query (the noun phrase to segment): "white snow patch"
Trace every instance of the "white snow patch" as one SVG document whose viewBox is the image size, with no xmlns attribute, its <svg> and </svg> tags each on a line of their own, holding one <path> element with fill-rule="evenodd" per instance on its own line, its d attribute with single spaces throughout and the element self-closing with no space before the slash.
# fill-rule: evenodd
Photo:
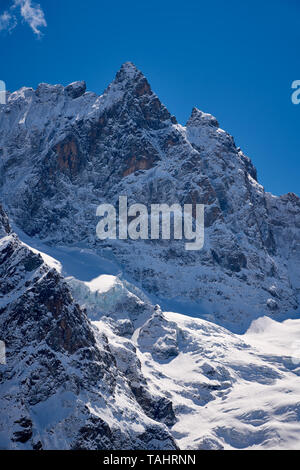
<svg viewBox="0 0 300 470">
<path fill-rule="evenodd" d="M 89 288 L 91 292 L 95 292 L 104 293 L 108 291 L 115 285 L 116 281 L 116 276 L 110 275 L 101 275 L 88 282 L 83 283 Z"/>
</svg>

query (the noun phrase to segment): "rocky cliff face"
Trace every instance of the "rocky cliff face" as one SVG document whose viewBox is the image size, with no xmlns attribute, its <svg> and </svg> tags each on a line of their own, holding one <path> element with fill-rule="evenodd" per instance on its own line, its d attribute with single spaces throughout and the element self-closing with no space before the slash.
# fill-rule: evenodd
<svg viewBox="0 0 300 470">
<path fill-rule="evenodd" d="M 300 199 L 293 194 L 276 197 L 266 193 L 257 180 L 256 171 L 248 157 L 236 146 L 232 137 L 220 128 L 215 118 L 194 108 L 185 127 L 181 126 L 154 94 L 143 74 L 129 62 L 122 66 L 115 78 L 101 97 L 86 91 L 85 83 L 77 82 L 66 87 L 41 84 L 36 90 L 25 88 L 9 95 L 7 106 L 0 106 L 0 193 L 3 201 L 15 223 L 28 234 L 52 243 L 85 245 L 100 253 L 111 251 L 126 273 L 147 291 L 159 298 L 188 301 L 198 306 L 199 313 L 209 318 L 237 329 L 248 324 L 250 319 L 264 313 L 276 315 L 293 311 L 298 308 L 300 265 Z M 96 239 L 96 207 L 102 202 L 117 203 L 119 195 L 127 195 L 129 204 L 136 202 L 149 206 L 154 203 L 205 203 L 205 245 L 201 251 L 186 252 L 182 241 L 140 240 L 100 241 Z"/>
<path fill-rule="evenodd" d="M 0 448 L 9 449 L 155 449 L 160 448 L 173 449 L 177 446 L 167 427 L 176 422 L 171 401 L 162 395 L 150 393 L 133 346 L 113 340 L 116 336 L 107 325 L 102 329 L 93 327 L 82 309 L 73 299 L 67 285 L 58 272 L 43 261 L 42 257 L 23 244 L 11 230 L 5 213 L 0 207 L 0 337 L 6 346 L 6 364 L 0 364 Z M 122 366 L 122 355 L 126 361 L 126 367 Z M 106 333 L 111 335 L 110 345 Z"/>
</svg>

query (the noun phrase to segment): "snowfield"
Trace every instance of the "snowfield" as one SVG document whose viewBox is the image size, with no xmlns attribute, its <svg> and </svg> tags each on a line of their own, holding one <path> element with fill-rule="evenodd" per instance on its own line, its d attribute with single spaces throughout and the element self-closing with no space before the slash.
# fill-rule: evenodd
<svg viewBox="0 0 300 470">
<path fill-rule="evenodd" d="M 247 334 L 239 336 L 206 321 L 171 312 L 163 312 L 156 325 L 151 325 L 151 329 L 146 325 L 142 328 L 148 333 L 141 337 L 140 330 L 133 333 L 132 340 L 137 347 L 137 355 L 142 365 L 142 370 L 148 382 L 149 390 L 164 395 L 172 401 L 177 421 L 171 429 L 172 434 L 181 449 L 300 449 L 300 369 L 299 350 L 297 363 L 297 352 L 293 351 L 289 331 L 293 329 L 293 338 L 300 338 L 300 320 L 289 320 L 282 324 L 265 318 L 254 321 Z M 276 335 L 276 351 L 269 348 L 269 342 L 274 342 L 274 329 L 283 333 Z M 103 321 L 94 322 L 101 332 L 104 328 Z M 157 356 L 157 350 L 161 352 L 165 344 L 165 356 Z M 109 339 L 113 345 L 117 338 L 108 334 Z M 177 349 L 176 354 L 170 346 L 175 345 Z M 268 327 L 261 329 L 261 325 L 267 323 Z"/>
<path fill-rule="evenodd" d="M 172 428 L 172 432 L 180 447 L 186 449 L 208 448 L 243 449 L 257 449 L 261 448 L 274 449 L 299 449 L 300 443 L 300 385 L 299 381 L 300 369 L 299 350 L 297 365 L 295 361 L 298 352 L 293 350 L 291 340 L 300 338 L 300 320 L 291 320 L 281 323 L 265 318 L 254 321 L 246 334 L 239 336 L 208 322 L 171 312 L 162 313 L 171 329 L 169 334 L 176 331 L 178 352 L 176 356 L 165 359 L 157 358 L 153 352 L 154 347 L 149 345 L 145 352 L 139 352 L 138 356 L 154 390 L 159 391 L 168 391 L 167 396 L 172 400 L 178 421 Z M 276 348 L 268 347 L 276 341 Z M 169 342 L 166 335 L 163 342 Z M 138 340 L 142 346 L 144 341 Z M 291 338 L 290 330 L 294 331 Z"/>
<path fill-rule="evenodd" d="M 300 445 L 300 319 L 290 319 L 280 322 L 265 316 L 255 319 L 245 333 L 239 335 L 204 319 L 180 313 L 163 311 L 157 306 L 154 310 L 146 294 L 125 280 L 111 274 L 102 274 L 88 281 L 77 279 L 74 274 L 86 251 L 73 248 L 74 267 L 70 265 L 69 248 L 59 247 L 60 261 L 40 252 L 46 263 L 64 273 L 75 299 L 85 307 L 99 335 L 106 334 L 109 346 L 116 359 L 118 368 L 126 373 L 134 356 L 141 364 L 141 370 L 147 384 L 147 390 L 152 394 L 166 397 L 172 402 L 176 420 L 169 430 L 180 449 L 297 449 Z M 54 254 L 56 249 L 44 246 L 42 242 L 27 237 L 27 241 Z M 98 258 L 91 265 L 91 272 L 95 272 L 96 266 L 102 272 L 106 264 Z M 81 277 L 88 279 L 88 263 Z M 100 414 L 110 421 L 111 416 L 102 410 Z M 137 315 L 132 305 L 138 305 Z M 124 401 L 119 407 L 129 406 Z"/>
</svg>

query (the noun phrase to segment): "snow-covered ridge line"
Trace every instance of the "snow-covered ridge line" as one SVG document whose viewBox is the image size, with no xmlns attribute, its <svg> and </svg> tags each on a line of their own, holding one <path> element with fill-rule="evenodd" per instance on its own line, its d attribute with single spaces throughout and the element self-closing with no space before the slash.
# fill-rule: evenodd
<svg viewBox="0 0 300 470">
<path fill-rule="evenodd" d="M 299 310 L 300 280 L 300 199 L 292 193 L 277 198 L 264 191 L 251 161 L 235 144 L 233 137 L 221 129 L 213 116 L 194 107 L 186 126 L 180 126 L 153 91 L 144 75 L 131 63 L 125 63 L 101 96 L 87 92 L 84 82 L 76 82 L 66 87 L 41 84 L 36 91 L 24 89 L 10 97 L 8 105 L 0 107 L 0 197 L 16 225 L 27 234 L 53 246 L 84 247 L 102 258 L 115 260 L 125 278 L 130 278 L 150 295 L 172 302 L 183 301 L 197 305 L 206 318 L 237 331 L 245 331 L 253 319 L 265 314 L 274 318 L 295 316 Z M 121 240 L 113 241 L 97 240 L 95 231 L 97 224 L 96 209 L 102 202 L 116 205 L 120 195 L 127 195 L 129 204 L 139 203 L 149 207 L 152 203 L 205 204 L 205 241 L 203 249 L 196 253 L 186 253 L 180 241 Z"/>
</svg>

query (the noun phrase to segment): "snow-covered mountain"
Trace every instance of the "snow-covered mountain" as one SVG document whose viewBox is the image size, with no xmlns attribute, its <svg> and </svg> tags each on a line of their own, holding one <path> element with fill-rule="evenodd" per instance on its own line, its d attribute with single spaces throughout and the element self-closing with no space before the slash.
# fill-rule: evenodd
<svg viewBox="0 0 300 470">
<path fill-rule="evenodd" d="M 59 261 L 22 243 L 11 230 L 5 213 L 0 209 L 0 337 L 6 342 L 6 364 L 0 364 L 0 448 L 13 449 L 211 449 L 298 448 L 300 439 L 299 394 L 300 357 L 299 349 L 300 320 L 290 320 L 280 323 L 266 317 L 255 320 L 246 335 L 237 335 L 211 322 L 172 312 L 162 312 L 158 305 L 154 306 L 139 289 L 116 276 L 102 274 L 91 281 L 81 281 L 70 275 L 65 282 L 59 272 L 67 269 Z"/>
<path fill-rule="evenodd" d="M 6 364 L 0 364 L 0 448 L 21 449 L 177 449 L 176 444 L 167 427 L 176 422 L 171 401 L 162 395 L 149 392 L 134 346 L 126 341 L 117 341 L 111 332 L 112 341 L 108 342 L 106 331 L 110 332 L 109 325 L 99 329 L 92 326 L 85 313 L 73 299 L 67 285 L 55 268 L 45 264 L 40 254 L 34 252 L 24 245 L 10 229 L 6 215 L 0 206 L 0 337 L 6 346 Z"/>
<path fill-rule="evenodd" d="M 27 87 L 7 95 L 7 105 L 0 105 L 0 199 L 11 220 L 0 206 L 0 340 L 6 343 L 6 364 L 0 364 L 0 448 L 21 449 L 194 449 L 299 448 L 300 434 L 299 376 L 300 372 L 300 321 L 298 317 L 300 286 L 300 199 L 293 193 L 278 197 L 266 192 L 258 182 L 255 167 L 213 117 L 194 108 L 185 127 L 180 125 L 152 91 L 145 77 L 132 63 L 125 63 L 102 96 L 86 91 L 85 82 L 75 82 L 68 86 L 40 84 L 36 91 Z M 127 195 L 129 204 L 136 202 L 148 206 L 155 203 L 205 204 L 205 245 L 201 251 L 185 251 L 183 240 L 99 240 L 96 236 L 96 207 L 103 202 L 117 204 L 119 195 Z"/>
<path fill-rule="evenodd" d="M 250 320 L 263 314 L 278 316 L 298 309 L 300 277 L 300 199 L 292 193 L 279 197 L 266 193 L 257 180 L 256 171 L 251 162 L 235 144 L 233 138 L 220 128 L 215 118 L 194 108 L 185 128 L 179 124 L 152 91 L 145 77 L 132 63 L 125 63 L 102 96 L 86 91 L 85 82 L 76 82 L 68 86 L 40 84 L 37 90 L 23 88 L 16 92 L 7 94 L 7 105 L 0 106 L 0 197 L 14 223 L 30 236 L 37 236 L 51 244 L 76 245 L 89 247 L 99 254 L 114 257 L 121 269 L 143 288 L 160 299 L 192 303 L 199 314 L 239 331 L 249 325 Z M 119 195 L 127 195 L 129 203 L 138 202 L 149 206 L 154 203 L 205 203 L 205 245 L 201 251 L 185 252 L 183 241 L 141 240 L 99 241 L 94 231 L 97 224 L 96 208 L 102 201 L 117 204 Z"/>
</svg>

